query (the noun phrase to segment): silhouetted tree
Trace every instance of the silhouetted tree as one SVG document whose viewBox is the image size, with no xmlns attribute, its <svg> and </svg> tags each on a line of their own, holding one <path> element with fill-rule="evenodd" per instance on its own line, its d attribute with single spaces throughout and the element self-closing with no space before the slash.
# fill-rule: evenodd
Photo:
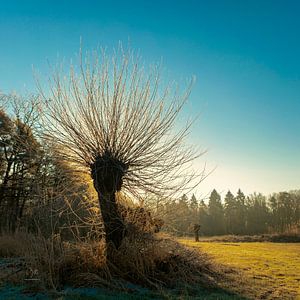
<svg viewBox="0 0 300 300">
<path fill-rule="evenodd" d="M 243 192 L 239 189 L 237 193 L 237 195 L 235 199 L 236 201 L 236 226 L 236 231 L 235 229 L 236 234 L 245 234 L 246 232 L 246 214 L 247 210 L 245 202 L 246 200 L 246 198 Z"/>
<path fill-rule="evenodd" d="M 37 118 L 37 110 L 36 112 L 37 101 L 33 98 L 28 100 L 20 98 L 16 96 L 5 96 L 11 103 L 10 109 L 13 116 L 11 118 L 2 108 L 0 111 L 0 156 L 1 160 L 0 169 L 0 228 L 14 232 L 22 216 L 27 203 L 36 200 L 34 193 L 34 188 L 36 185 L 37 176 L 36 175 L 39 169 L 42 156 L 42 150 L 40 145 L 35 137 L 33 132 L 35 123 Z"/>
<path fill-rule="evenodd" d="M 224 212 L 223 206 L 221 202 L 221 197 L 217 192 L 215 189 L 211 192 L 211 194 L 209 198 L 208 208 L 209 220 L 211 234 L 223 234 L 225 233 Z"/>
<path fill-rule="evenodd" d="M 237 209 L 237 205 L 236 200 L 233 194 L 229 191 L 228 191 L 225 197 L 224 204 L 224 213 L 226 228 L 226 232 L 230 234 L 231 234 L 235 233 L 236 227 L 236 221 Z"/>
<path fill-rule="evenodd" d="M 177 204 L 176 205 L 176 210 L 175 212 L 173 207 L 173 214 L 175 214 L 177 220 L 179 221 L 176 227 L 176 228 L 181 235 L 186 235 L 190 232 L 190 228 L 191 222 L 190 216 L 189 201 L 187 196 L 185 195 L 187 194 L 183 194 L 181 198 L 179 199 Z"/>
<path fill-rule="evenodd" d="M 254 194 L 247 197 L 246 206 L 247 204 L 247 233 L 250 234 L 256 234 L 263 233 L 267 232 L 268 225 L 269 215 L 268 209 L 266 201 L 266 197 L 261 194 L 254 193 Z"/>
<path fill-rule="evenodd" d="M 189 203 L 190 215 L 190 222 L 194 224 L 198 224 L 199 222 L 199 217 L 198 206 L 198 202 L 194 194 L 193 194 L 191 198 Z"/>
<path fill-rule="evenodd" d="M 202 199 L 199 204 L 199 210 L 198 208 L 199 214 L 199 223 L 201 227 L 201 233 L 206 234 L 210 234 L 210 228 L 211 224 L 209 223 L 208 208 L 203 199 Z"/>
<path fill-rule="evenodd" d="M 46 122 L 47 132 L 46 137 L 58 145 L 57 154 L 62 158 L 73 164 L 74 168 L 90 172 L 95 188 L 98 193 L 101 212 L 105 228 L 107 245 L 111 243 L 117 248 L 121 245 L 125 232 L 125 226 L 117 207 L 116 198 L 116 193 L 122 191 L 138 197 L 144 192 L 165 196 L 177 193 L 187 187 L 197 176 L 189 171 L 185 173 L 193 160 L 200 155 L 194 148 L 184 146 L 184 142 L 189 130 L 190 123 L 179 131 L 174 128 L 175 122 L 190 92 L 190 86 L 185 93 L 180 95 L 177 88 L 173 89 L 170 85 L 165 88 L 161 88 L 158 70 L 154 68 L 145 74 L 138 58 L 120 48 L 113 57 L 108 57 L 104 52 L 100 54 L 96 53 L 85 58 L 80 55 L 79 66 L 71 66 L 69 76 L 58 71 L 53 74 L 49 90 L 52 92 L 48 97 L 40 87 L 41 94 L 47 102 L 48 113 Z"/>
</svg>

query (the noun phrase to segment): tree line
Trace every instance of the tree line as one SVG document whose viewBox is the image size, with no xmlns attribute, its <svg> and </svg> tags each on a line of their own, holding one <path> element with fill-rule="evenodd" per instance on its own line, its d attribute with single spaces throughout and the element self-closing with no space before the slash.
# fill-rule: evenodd
<svg viewBox="0 0 300 300">
<path fill-rule="evenodd" d="M 270 233 L 280 233 L 289 232 L 293 230 L 299 230 L 300 222 L 300 190 L 285 192 L 275 193 L 267 197 L 260 193 L 255 193 L 251 195 L 247 196 L 239 189 L 235 195 L 229 190 L 222 201 L 220 194 L 214 189 L 210 195 L 207 203 L 203 200 L 197 200 L 194 194 L 190 199 L 184 194 L 180 199 L 169 201 L 166 203 L 160 203 L 157 209 L 164 220 L 165 224 L 165 230 L 177 235 L 193 235 L 193 224 L 200 224 L 200 234 L 207 236 L 230 234 L 241 235 L 250 235 Z"/>
<path fill-rule="evenodd" d="M 72 166 L 54 158 L 52 154 L 55 149 L 38 137 L 41 124 L 39 113 L 39 101 L 35 96 L 24 99 L 10 95 L 6 96 L 2 95 L 0 99 L 0 223 L 0 231 L 8 231 L 13 232 L 23 226 L 35 228 L 40 227 L 47 228 L 51 231 L 63 228 L 84 227 L 87 220 L 94 220 L 91 216 L 97 215 L 97 200 L 92 190 L 91 182 L 74 173 Z M 212 235 L 235 234 L 240 235 L 290 231 L 300 225 L 300 191 L 282 192 L 267 197 L 259 193 L 246 196 L 240 189 L 235 196 L 229 190 L 223 200 L 217 191 L 213 189 L 206 204 L 204 200 L 197 200 L 194 194 L 190 199 L 184 194 L 181 198 L 168 201 L 157 202 L 155 209 L 164 222 L 164 230 L 177 235 L 193 234 L 193 224 L 200 224 L 202 235 Z M 53 214 L 55 222 L 49 223 L 49 214 Z"/>
</svg>

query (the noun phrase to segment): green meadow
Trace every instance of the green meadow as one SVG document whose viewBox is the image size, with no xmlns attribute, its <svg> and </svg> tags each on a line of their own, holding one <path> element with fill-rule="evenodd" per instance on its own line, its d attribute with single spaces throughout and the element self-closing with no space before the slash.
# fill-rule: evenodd
<svg viewBox="0 0 300 300">
<path fill-rule="evenodd" d="M 258 242 L 242 243 L 220 242 L 195 242 L 190 239 L 180 239 L 180 242 L 190 247 L 209 254 L 217 264 L 221 267 L 229 268 L 228 273 L 228 278 L 221 283 L 222 287 L 233 291 L 242 296 L 252 299 L 300 299 L 300 243 L 280 243 Z"/>
</svg>

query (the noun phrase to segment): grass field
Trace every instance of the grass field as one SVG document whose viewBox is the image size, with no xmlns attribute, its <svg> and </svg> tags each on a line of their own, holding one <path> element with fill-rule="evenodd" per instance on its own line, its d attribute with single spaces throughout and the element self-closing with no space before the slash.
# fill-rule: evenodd
<svg viewBox="0 0 300 300">
<path fill-rule="evenodd" d="M 169 256 L 174 260 L 169 261 L 179 267 L 176 271 L 164 268 L 162 272 L 168 275 L 161 280 L 172 278 L 172 285 L 154 289 L 142 283 L 132 282 L 125 279 L 121 282 L 119 277 L 115 277 L 109 286 L 103 284 L 107 281 L 98 276 L 98 269 L 94 269 L 94 252 L 91 253 L 91 270 L 96 277 L 83 277 L 91 280 L 90 284 L 86 285 L 80 283 L 78 290 L 77 285 L 60 285 L 57 290 L 48 290 L 47 280 L 43 281 L 44 276 L 49 273 L 49 269 L 39 269 L 33 277 L 27 272 L 31 270 L 25 261 L 25 256 L 19 251 L 21 238 L 5 237 L 0 254 L 0 299 L 51 299 L 52 294 L 63 300 L 75 299 L 79 300 L 106 299 L 198 299 L 214 300 L 283 299 L 300 299 L 300 243 L 241 242 L 241 243 L 224 241 L 196 242 L 190 239 L 179 239 L 180 243 L 199 251 L 199 255 L 193 251 L 187 249 L 173 240 L 163 239 L 146 258 L 160 257 L 164 252 L 163 263 L 167 263 Z M 74 252 L 76 261 L 80 263 L 80 257 L 79 252 Z M 138 264 L 138 272 L 143 269 L 143 265 Z M 184 276 L 185 281 L 177 281 L 180 276 Z M 83 252 L 84 257 L 88 258 L 88 252 Z M 53 273 L 54 279 L 59 272 Z M 133 258 L 126 255 L 125 259 Z M 82 250 L 85 244 L 80 244 Z M 44 264 L 35 266 L 41 268 Z M 40 253 L 44 257 L 45 251 Z M 127 266 L 127 270 L 131 269 Z"/>
<path fill-rule="evenodd" d="M 247 298 L 254 299 L 300 299 L 300 243 L 270 243 L 266 242 L 260 243 L 253 242 L 249 243 L 200 242 L 196 243 L 190 239 L 180 239 L 179 241 L 186 245 L 203 251 L 211 255 L 218 264 L 228 267 L 233 268 L 233 272 L 228 271 L 228 278 L 221 283 L 222 287 L 233 291 Z"/>
</svg>

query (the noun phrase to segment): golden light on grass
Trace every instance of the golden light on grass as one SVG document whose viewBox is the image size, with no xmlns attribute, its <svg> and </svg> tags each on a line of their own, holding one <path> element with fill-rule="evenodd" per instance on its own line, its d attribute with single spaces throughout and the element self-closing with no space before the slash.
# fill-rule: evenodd
<svg viewBox="0 0 300 300">
<path fill-rule="evenodd" d="M 193 248 L 211 255 L 217 263 L 235 268 L 238 272 L 232 276 L 232 281 L 224 282 L 224 287 L 233 289 L 256 299 L 300 299 L 300 243 L 279 243 L 261 242 L 241 243 L 219 242 L 205 242 L 197 243 L 187 239 L 180 239 L 180 242 Z"/>
</svg>

